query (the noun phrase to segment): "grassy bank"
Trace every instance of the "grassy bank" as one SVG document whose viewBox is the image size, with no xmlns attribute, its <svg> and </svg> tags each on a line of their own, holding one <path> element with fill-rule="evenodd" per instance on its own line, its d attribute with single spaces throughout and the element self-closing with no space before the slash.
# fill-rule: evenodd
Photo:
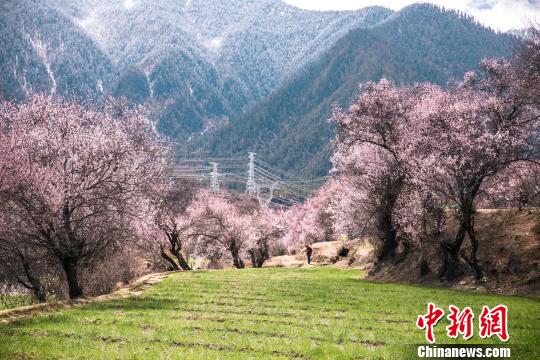
<svg viewBox="0 0 540 360">
<path fill-rule="evenodd" d="M 35 298 L 29 295 L 0 295 L 0 311 L 3 310 L 30 305 L 34 304 L 36 303 Z"/>
<path fill-rule="evenodd" d="M 275 268 L 176 273 L 137 297 L 102 302 L 0 325 L 0 358 L 19 356 L 23 358 L 76 358 L 80 359 L 141 358 L 213 359 L 234 358 L 377 358 L 399 359 L 416 344 L 425 342 L 422 332 L 415 327 L 416 315 L 425 313 L 427 301 L 446 309 L 450 303 L 462 307 L 471 306 L 478 317 L 483 304 L 493 306 L 500 303 L 508 305 L 510 340 L 507 345 L 513 349 L 512 358 L 532 359 L 538 354 L 540 343 L 540 304 L 539 300 L 516 297 L 505 297 L 402 285 L 372 283 L 358 279 L 362 273 L 357 270 L 344 270 L 328 268 L 295 269 Z M 454 343 L 443 334 L 448 323 L 444 318 L 436 328 L 437 343 Z M 475 317 L 475 336 L 467 343 L 500 343 L 495 339 L 483 340 L 478 337 L 477 321 Z"/>
</svg>

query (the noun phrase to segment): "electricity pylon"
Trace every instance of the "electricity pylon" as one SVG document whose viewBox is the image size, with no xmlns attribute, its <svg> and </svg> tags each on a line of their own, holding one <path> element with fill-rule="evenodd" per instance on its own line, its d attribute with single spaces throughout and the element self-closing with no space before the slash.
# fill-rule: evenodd
<svg viewBox="0 0 540 360">
<path fill-rule="evenodd" d="M 212 162 L 210 162 L 210 165 L 212 165 L 211 180 L 210 187 L 212 191 L 217 192 L 219 191 L 219 184 L 218 175 L 219 177 L 218 168 L 218 163 Z"/>
<path fill-rule="evenodd" d="M 256 195 L 257 193 L 257 185 L 255 179 L 255 165 L 254 161 L 256 153 L 252 152 L 249 152 L 248 174 L 248 178 L 246 186 L 246 192 L 247 194 Z"/>
</svg>

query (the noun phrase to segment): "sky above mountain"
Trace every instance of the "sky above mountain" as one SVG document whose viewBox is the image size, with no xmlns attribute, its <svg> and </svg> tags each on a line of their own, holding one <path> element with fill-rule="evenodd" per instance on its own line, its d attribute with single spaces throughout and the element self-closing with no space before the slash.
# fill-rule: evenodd
<svg viewBox="0 0 540 360">
<path fill-rule="evenodd" d="M 304 9 L 323 10 L 352 10 L 368 6 L 378 5 L 397 10 L 412 3 L 423 2 L 431 3 L 453 9 L 461 10 L 473 16 L 485 25 L 501 31 L 507 31 L 513 29 L 519 29 L 527 26 L 533 23 L 540 23 L 540 0 L 434 0 L 422 1 L 400 0 L 283 0 L 287 3 Z"/>
</svg>

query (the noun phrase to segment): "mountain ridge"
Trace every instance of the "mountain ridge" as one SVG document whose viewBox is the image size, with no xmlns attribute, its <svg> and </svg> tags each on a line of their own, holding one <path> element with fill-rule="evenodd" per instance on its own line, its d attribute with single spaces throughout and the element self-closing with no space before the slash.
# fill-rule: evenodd
<svg viewBox="0 0 540 360">
<path fill-rule="evenodd" d="M 316 61 L 309 64 L 282 87 L 208 138 L 196 141 L 188 150 L 213 155 L 234 156 L 254 151 L 271 164 L 304 176 L 324 176 L 330 168 L 329 156 L 330 152 L 329 141 L 332 135 L 332 127 L 327 123 L 333 105 L 346 106 L 358 92 L 358 84 L 363 81 L 376 81 L 384 76 L 399 84 L 428 81 L 443 85 L 452 78 L 460 78 L 466 71 L 473 70 L 481 59 L 488 56 L 507 56 L 517 40 L 512 36 L 495 32 L 482 26 L 471 18 L 453 11 L 446 11 L 435 6 L 422 4 L 406 7 L 378 26 L 371 29 L 358 29 L 350 31 Z M 462 36 L 457 40 L 452 38 L 457 35 Z"/>
<path fill-rule="evenodd" d="M 220 156 L 241 155 L 254 150 L 273 165 L 307 176 L 325 174 L 329 168 L 329 145 L 332 128 L 327 122 L 332 105 L 346 106 L 358 91 L 358 84 L 363 81 L 379 79 L 384 76 L 403 84 L 426 81 L 442 84 L 474 68 L 484 56 L 506 56 L 516 38 L 484 27 L 469 16 L 427 4 L 412 5 L 395 12 L 382 7 L 369 7 L 354 11 L 311 11 L 295 8 L 277 0 L 254 1 L 250 0 L 208 1 L 133 0 L 128 2 L 110 2 L 103 0 L 9 0 L 0 6 L 0 43 L 3 49 L 0 55 L 0 95 L 20 102 L 29 90 L 51 92 L 65 97 L 96 98 L 113 95 L 148 107 L 162 133 L 181 143 L 179 150 Z"/>
<path fill-rule="evenodd" d="M 195 133 L 203 133 L 226 122 L 231 117 L 273 91 L 307 62 L 329 47 L 349 29 L 373 26 L 392 14 L 391 10 L 380 7 L 370 7 L 354 11 L 336 11 L 320 12 L 299 9 L 277 0 L 255 1 L 251 0 L 205 1 L 136 0 L 111 2 L 103 0 L 45 0 L 39 1 L 23 0 L 20 4 L 10 0 L 10 7 L 31 15 L 33 7 L 46 8 L 59 13 L 55 21 L 73 25 L 59 29 L 58 33 L 74 31 L 82 33 L 93 41 L 94 53 L 103 52 L 113 68 L 110 75 L 100 83 L 106 93 L 124 96 L 133 102 L 147 105 L 160 123 L 160 129 L 175 139 L 186 139 Z M 4 85 L 3 93 L 18 93 L 18 99 L 23 97 L 16 84 Z M 18 32 L 17 24 L 10 23 L 5 33 Z M 93 96 L 103 96 L 102 92 L 95 90 Z M 35 19 L 30 17 L 23 20 L 31 24 Z M 67 78 L 66 83 L 82 82 Z M 12 45 L 10 53 L 18 53 Z M 41 89 L 52 92 L 51 86 Z M 69 62 L 73 56 L 65 55 Z M 46 83 L 41 77 L 37 82 Z"/>
</svg>

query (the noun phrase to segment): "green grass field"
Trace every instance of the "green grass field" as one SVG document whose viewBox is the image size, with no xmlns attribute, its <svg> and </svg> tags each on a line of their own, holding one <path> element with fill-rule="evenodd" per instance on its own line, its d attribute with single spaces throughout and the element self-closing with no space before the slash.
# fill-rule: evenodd
<svg viewBox="0 0 540 360">
<path fill-rule="evenodd" d="M 349 359 L 400 359 L 409 357 L 417 348 L 410 344 L 425 344 L 424 334 L 415 327 L 416 315 L 426 313 L 426 302 L 433 302 L 447 311 L 449 303 L 462 307 L 471 306 L 478 317 L 482 305 L 506 304 L 509 308 L 509 327 L 512 358 L 533 359 L 538 357 L 540 342 L 540 302 L 534 299 L 496 296 L 403 285 L 372 283 L 361 279 L 361 271 L 323 267 L 304 269 L 274 268 L 174 273 L 157 285 L 144 291 L 142 295 L 125 299 L 94 303 L 80 307 L 0 325 L 0 358 L 47 359 L 51 358 L 88 359 L 242 359 L 250 358 Z M 456 343 L 445 336 L 447 322 L 444 318 L 436 328 L 437 343 Z M 478 336 L 475 317 L 475 336 L 468 343 L 500 343 L 497 339 L 482 340 Z"/>
</svg>

